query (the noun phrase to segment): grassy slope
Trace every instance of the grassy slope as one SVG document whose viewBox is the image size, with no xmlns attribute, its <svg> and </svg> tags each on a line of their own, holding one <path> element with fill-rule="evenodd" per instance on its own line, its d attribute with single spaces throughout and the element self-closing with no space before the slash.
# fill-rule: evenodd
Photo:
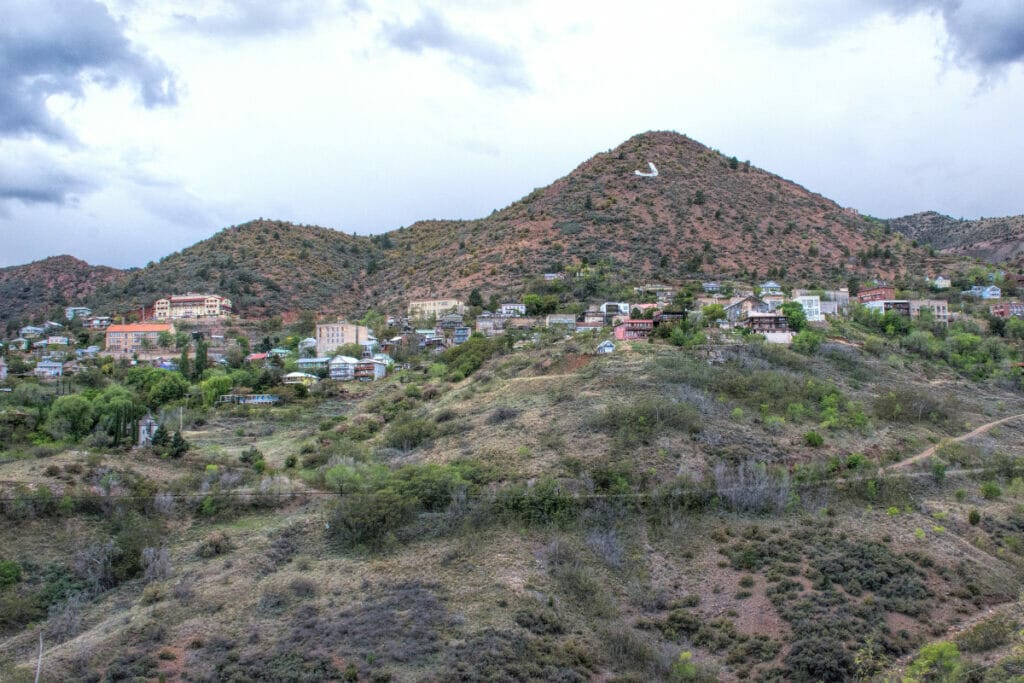
<svg viewBox="0 0 1024 683">
<path fill-rule="evenodd" d="M 136 579 L 103 594 L 84 609 L 80 635 L 62 643 L 48 638 L 45 669 L 55 681 L 90 669 L 196 681 L 236 674 L 279 679 L 305 671 L 312 681 L 355 667 L 361 679 L 388 673 L 396 680 L 483 676 L 587 678 L 625 675 L 644 680 L 667 677 L 669 662 L 683 649 L 727 679 L 786 667 L 793 643 L 808 640 L 794 614 L 814 609 L 816 629 L 840 624 L 850 657 L 875 633 L 900 656 L 978 616 L 992 605 L 1013 606 L 1022 573 L 1015 495 L 985 500 L 973 475 L 950 472 L 940 485 L 922 464 L 909 478 L 883 483 L 872 501 L 848 471 L 845 483 L 808 487 L 784 510 L 766 516 L 718 509 L 643 512 L 609 499 L 593 501 L 581 515 L 565 525 L 474 524 L 470 515 L 449 532 L 437 532 L 436 517 L 399 536 L 387 551 L 367 554 L 332 550 L 324 540 L 324 511 L 333 499 L 301 493 L 277 507 L 205 518 L 180 511 L 166 523 L 173 573 L 147 587 Z M 620 467 L 638 489 L 672 481 L 679 473 L 703 478 L 716 463 L 753 459 L 792 468 L 861 452 L 876 466 L 917 452 L 936 441 L 1004 415 L 1024 412 L 1022 396 L 989 384 L 970 384 L 904 356 L 877 358 L 853 349 L 826 348 L 809 363 L 787 351 L 737 348 L 725 365 L 711 368 L 692 352 L 643 344 L 613 356 L 579 360 L 579 341 L 495 358 L 469 379 L 412 408 L 413 414 L 444 426 L 432 443 L 411 452 L 381 451 L 391 462 L 449 462 L 470 456 L 496 467 L 500 480 L 556 475 L 568 490 L 589 491 L 601 469 Z M 324 417 L 346 415 L 343 425 L 405 394 L 397 381 L 375 384 L 366 398 L 276 409 L 270 414 L 222 413 L 186 434 L 200 449 L 177 463 L 135 453 L 86 464 L 79 452 L 0 464 L 0 480 L 55 484 L 46 466 L 82 463 L 84 472 L 59 477 L 90 482 L 105 468 L 138 470 L 164 488 L 203 476 L 208 463 L 237 468 L 237 452 L 255 443 L 278 468 L 286 455 L 315 450 L 338 435 L 319 426 Z M 875 396 L 897 385 L 938 386 L 957 406 L 950 420 L 828 431 L 822 448 L 804 446 L 803 436 L 821 416 L 793 417 L 770 428 L 748 396 L 731 395 L 721 380 L 733 369 L 748 377 L 763 369 L 803 386 L 811 378 L 832 380 L 847 398 L 869 407 Z M 105 528 L 102 518 L 80 517 L 0 522 L 3 557 L 31 558 L 39 566 L 66 558 Z M 648 395 L 697 406 L 703 428 L 696 435 L 667 427 L 643 443 L 605 428 L 606 406 Z M 1024 426 L 1011 422 L 956 451 L 971 468 L 1002 453 L 1019 459 Z M 910 585 L 925 585 L 927 594 L 902 613 L 885 602 L 889 584 L 866 587 L 871 570 L 882 562 Z M 858 590 L 833 566 L 831 584 L 822 584 L 819 560 L 837 552 L 852 559 L 863 586 Z M 0 642 L 0 658 L 29 663 L 36 636 L 31 629 Z M 231 538 L 229 552 L 200 558 L 199 546 L 215 532 Z M 807 554 L 762 561 L 771 548 L 788 548 Z M 970 508 L 981 509 L 984 523 L 973 527 L 965 521 Z M 779 598 L 782 576 L 800 586 Z M 283 490 L 305 487 L 298 481 L 275 485 Z"/>
</svg>

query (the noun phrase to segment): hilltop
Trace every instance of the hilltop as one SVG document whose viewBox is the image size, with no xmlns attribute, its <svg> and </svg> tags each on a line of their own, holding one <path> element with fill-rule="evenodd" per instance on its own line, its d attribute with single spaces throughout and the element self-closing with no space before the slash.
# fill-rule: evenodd
<svg viewBox="0 0 1024 683">
<path fill-rule="evenodd" d="M 584 264 L 598 264 L 623 283 L 729 277 L 750 283 L 762 278 L 780 278 L 797 285 L 820 286 L 843 283 L 851 277 L 892 280 L 910 274 L 952 269 L 955 258 L 932 255 L 925 246 L 916 247 L 882 222 L 862 215 L 780 177 L 671 131 L 639 134 L 611 150 L 596 155 L 565 176 L 483 219 L 466 221 L 429 220 L 371 237 L 349 235 L 332 229 L 261 219 L 225 229 L 212 237 L 142 268 L 123 272 L 105 268 L 99 285 L 91 271 L 67 270 L 75 299 L 108 313 L 131 312 L 165 295 L 188 290 L 217 292 L 232 299 L 237 310 L 248 317 L 304 310 L 346 314 L 372 306 L 391 311 L 403 310 L 409 298 L 467 294 L 475 287 L 487 294 L 515 296 L 541 273 L 577 269 Z M 36 295 L 16 268 L 0 270 L 13 284 L 2 308 L 7 320 L 42 313 L 57 302 Z M 658 176 L 638 176 L 635 171 L 646 171 L 654 163 Z"/>
<path fill-rule="evenodd" d="M 92 295 L 98 288 L 120 279 L 124 273 L 116 269 L 103 266 L 93 266 L 70 255 L 60 255 L 23 265 L 0 269 L 0 325 L 18 321 L 24 316 L 42 312 L 50 308 L 75 304 Z"/>
<path fill-rule="evenodd" d="M 911 239 L 931 246 L 945 254 L 971 257 L 997 264 L 1006 263 L 1018 268 L 1024 267 L 1024 216 L 985 218 L 974 220 L 957 219 L 932 211 L 928 211 L 893 219 L 888 222 L 892 229 Z"/>
</svg>

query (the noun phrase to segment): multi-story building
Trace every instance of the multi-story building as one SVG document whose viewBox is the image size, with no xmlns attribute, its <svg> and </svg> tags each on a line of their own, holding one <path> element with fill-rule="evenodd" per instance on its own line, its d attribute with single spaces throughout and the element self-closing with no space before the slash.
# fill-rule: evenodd
<svg viewBox="0 0 1024 683">
<path fill-rule="evenodd" d="M 783 333 L 788 332 L 788 321 L 785 315 L 769 312 L 763 312 L 751 311 L 746 316 L 738 325 L 743 327 L 747 327 L 753 332 L 761 334 L 772 333 Z"/>
<path fill-rule="evenodd" d="M 615 339 L 620 340 L 644 340 L 648 338 L 653 331 L 655 321 L 647 319 L 627 319 L 618 325 L 613 330 Z"/>
<path fill-rule="evenodd" d="M 802 306 L 805 315 L 808 322 L 822 322 L 825 318 L 821 311 L 821 304 L 820 297 L 816 295 L 795 296 L 794 301 L 798 303 Z"/>
<path fill-rule="evenodd" d="M 173 335 L 175 331 L 173 324 L 167 323 L 136 323 L 134 324 L 111 325 L 106 330 L 106 351 L 116 358 L 124 358 L 145 353 L 150 349 L 155 350 L 159 349 L 159 338 L 161 333 L 167 333 Z"/>
<path fill-rule="evenodd" d="M 990 311 L 993 316 L 1004 318 L 1015 317 L 1024 318 L 1024 303 L 1017 301 L 1008 301 L 990 306 Z"/>
<path fill-rule="evenodd" d="M 187 293 L 157 300 L 154 305 L 153 314 L 154 318 L 159 320 L 228 316 L 232 311 L 232 304 L 230 300 L 219 295 L 207 294 Z"/>
<path fill-rule="evenodd" d="M 334 323 L 317 324 L 315 337 L 316 341 L 316 350 L 317 356 L 328 356 L 341 346 L 352 344 L 365 345 L 376 340 L 368 327 L 342 321 Z"/>
<path fill-rule="evenodd" d="M 885 300 L 877 300 L 868 302 L 864 304 L 865 308 L 872 310 L 878 311 L 884 314 L 893 311 L 899 314 L 907 317 L 911 317 L 911 304 L 909 300 L 903 300 L 887 299 Z"/>
<path fill-rule="evenodd" d="M 92 313 L 92 309 L 85 307 L 65 307 L 65 316 L 67 320 L 72 320 L 75 318 L 88 318 Z"/>
<path fill-rule="evenodd" d="M 452 313 L 463 314 L 465 311 L 465 306 L 462 301 L 455 299 L 436 299 L 432 300 L 418 300 L 410 301 L 407 312 L 410 319 L 422 319 L 437 318 L 446 313 Z"/>
<path fill-rule="evenodd" d="M 936 321 L 948 324 L 949 318 L 948 302 L 944 300 L 920 299 L 909 301 L 911 318 L 916 318 L 920 317 L 922 311 L 927 310 L 931 312 Z"/>
</svg>

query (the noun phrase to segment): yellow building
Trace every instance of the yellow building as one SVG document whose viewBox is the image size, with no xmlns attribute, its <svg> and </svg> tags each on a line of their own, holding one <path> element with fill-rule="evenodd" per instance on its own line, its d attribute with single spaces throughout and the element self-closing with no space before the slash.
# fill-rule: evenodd
<svg viewBox="0 0 1024 683">
<path fill-rule="evenodd" d="M 316 350 L 317 356 L 328 356 L 340 347 L 349 344 L 365 344 L 372 341 L 376 341 L 368 327 L 341 321 L 336 323 L 316 324 Z"/>
<path fill-rule="evenodd" d="M 217 295 L 189 293 L 185 295 L 176 295 L 156 301 L 154 305 L 154 318 L 159 320 L 225 316 L 232 313 L 232 303 L 229 299 Z"/>
<path fill-rule="evenodd" d="M 422 319 L 437 318 L 446 313 L 452 312 L 462 314 L 465 312 L 465 306 L 462 301 L 455 299 L 437 299 L 435 300 L 422 300 L 410 301 L 408 308 L 408 316 L 413 319 Z"/>
</svg>

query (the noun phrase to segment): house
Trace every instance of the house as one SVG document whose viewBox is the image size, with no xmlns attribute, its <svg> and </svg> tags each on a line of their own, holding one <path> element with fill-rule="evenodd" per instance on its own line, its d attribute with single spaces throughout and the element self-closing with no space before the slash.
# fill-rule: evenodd
<svg viewBox="0 0 1024 683">
<path fill-rule="evenodd" d="M 542 276 L 543 280 L 547 282 L 565 279 L 565 273 L 543 273 Z"/>
<path fill-rule="evenodd" d="M 64 325 L 60 323 L 53 321 L 46 321 L 43 325 L 44 332 L 49 332 L 63 329 Z"/>
<path fill-rule="evenodd" d="M 271 405 L 280 402 L 280 396 L 269 394 L 228 394 L 219 396 L 217 403 L 229 403 L 243 405 Z"/>
<path fill-rule="evenodd" d="M 589 309 L 584 313 L 583 320 L 584 323 L 597 323 L 602 325 L 606 323 L 608 317 L 602 312 L 598 308 L 594 307 L 594 308 Z"/>
<path fill-rule="evenodd" d="M 911 318 L 919 318 L 922 311 L 927 310 L 931 312 L 936 322 L 948 324 L 949 318 L 948 302 L 944 300 L 918 299 L 909 301 Z"/>
<path fill-rule="evenodd" d="M 307 372 L 322 369 L 328 369 L 331 358 L 327 357 L 316 357 L 314 358 L 301 358 L 296 361 L 296 364 L 300 371 Z"/>
<path fill-rule="evenodd" d="M 137 443 L 137 447 L 147 447 L 152 445 L 153 438 L 159 427 L 158 421 L 153 418 L 152 414 L 148 413 L 138 421 Z"/>
<path fill-rule="evenodd" d="M 511 317 L 524 316 L 526 313 L 526 306 L 522 303 L 503 303 L 498 307 L 497 314 L 506 317 Z"/>
<path fill-rule="evenodd" d="M 112 324 L 112 319 L 108 316 L 99 316 L 90 318 L 83 323 L 84 328 L 96 330 L 104 330 Z"/>
<path fill-rule="evenodd" d="M 279 358 L 284 359 L 290 356 L 291 352 L 288 348 L 276 347 L 271 349 L 268 353 L 268 357 L 273 358 Z"/>
<path fill-rule="evenodd" d="M 91 358 L 95 357 L 99 354 L 100 350 L 99 346 L 95 345 L 91 345 L 83 349 L 79 349 L 75 352 L 77 357 L 82 358 Z"/>
<path fill-rule="evenodd" d="M 467 341 L 470 337 L 471 331 L 469 327 L 459 327 L 454 330 L 452 339 L 454 344 L 458 345 Z"/>
<path fill-rule="evenodd" d="M 64 311 L 66 319 L 70 321 L 76 318 L 87 318 L 92 314 L 92 310 L 86 307 L 77 307 L 73 306 L 71 307 L 65 307 Z"/>
<path fill-rule="evenodd" d="M 8 371 L 6 362 L 4 358 L 0 355 L 0 381 L 4 381 L 7 379 L 7 375 Z"/>
<path fill-rule="evenodd" d="M 615 340 L 646 340 L 653 331 L 654 325 L 654 320 L 636 319 L 630 318 L 615 326 L 613 331 Z"/>
<path fill-rule="evenodd" d="M 47 346 L 68 346 L 70 342 L 68 337 L 64 336 L 48 336 L 46 342 Z"/>
<path fill-rule="evenodd" d="M 40 337 L 45 331 L 43 327 L 34 326 L 28 325 L 30 326 L 25 326 L 19 329 L 19 336 L 25 339 L 34 339 Z"/>
<path fill-rule="evenodd" d="M 604 322 L 583 321 L 585 322 L 577 322 L 575 326 L 575 330 L 577 333 L 586 332 L 599 331 L 604 328 Z"/>
<path fill-rule="evenodd" d="M 507 316 L 484 313 L 477 317 L 475 327 L 476 332 L 480 333 L 488 337 L 492 337 L 497 335 L 504 331 Z"/>
<path fill-rule="evenodd" d="M 465 305 L 461 300 L 453 299 L 430 299 L 428 300 L 416 300 L 410 301 L 407 311 L 408 316 L 412 319 L 420 319 L 425 320 L 431 318 L 437 318 L 445 313 L 452 312 L 463 314 L 465 311 Z"/>
<path fill-rule="evenodd" d="M 793 300 L 802 306 L 806 318 L 808 322 L 823 322 L 825 318 L 821 311 L 821 304 L 820 297 L 816 295 L 798 296 Z"/>
<path fill-rule="evenodd" d="M 30 345 L 29 340 L 21 337 L 19 337 L 12 340 L 8 343 L 9 348 L 24 351 L 28 349 Z"/>
<path fill-rule="evenodd" d="M 779 309 L 786 301 L 785 295 L 781 293 L 766 294 L 762 293 L 760 298 L 768 307 L 769 312 Z"/>
<path fill-rule="evenodd" d="M 606 316 L 623 315 L 628 316 L 631 310 L 629 304 L 625 302 L 606 302 L 601 304 L 599 308 L 600 312 Z"/>
<path fill-rule="evenodd" d="M 157 300 L 153 308 L 153 317 L 158 320 L 200 318 L 225 316 L 232 313 L 232 302 L 227 298 L 213 294 L 202 294 L 190 292 L 184 295 L 176 295 Z"/>
<path fill-rule="evenodd" d="M 702 287 L 704 291 L 710 294 L 714 294 L 720 292 L 721 288 L 721 284 L 717 282 L 711 281 L 713 282 L 703 282 Z"/>
<path fill-rule="evenodd" d="M 354 379 L 356 366 L 359 364 L 360 360 L 354 357 L 338 355 L 331 359 L 329 363 L 329 377 L 333 380 L 346 381 Z"/>
<path fill-rule="evenodd" d="M 309 338 L 305 338 L 298 342 L 298 347 L 297 347 L 300 353 L 304 351 L 311 350 L 315 350 L 316 346 L 316 340 L 313 336 Z"/>
<path fill-rule="evenodd" d="M 63 376 L 63 364 L 60 362 L 48 360 L 43 360 L 38 363 L 34 370 L 34 375 L 38 377 L 59 377 Z"/>
<path fill-rule="evenodd" d="M 974 297 L 987 300 L 997 299 L 1001 299 L 1001 290 L 998 286 L 992 285 L 987 286 L 974 286 L 969 290 L 962 291 L 962 295 Z"/>
<path fill-rule="evenodd" d="M 294 372 L 285 374 L 282 378 L 282 383 L 286 385 L 297 385 L 310 386 L 318 382 L 319 378 L 315 375 L 303 372 Z"/>
<path fill-rule="evenodd" d="M 609 340 L 606 340 L 597 346 L 596 351 L 597 354 L 612 354 L 615 350 L 615 346 L 613 342 Z"/>
<path fill-rule="evenodd" d="M 376 340 L 368 327 L 343 321 L 332 323 L 316 324 L 315 347 L 317 356 L 328 356 L 342 346 L 352 344 L 363 344 L 371 340 L 376 344 Z"/>
<path fill-rule="evenodd" d="M 464 319 L 462 314 L 454 313 L 449 313 L 441 316 L 437 319 L 437 327 L 443 330 L 453 330 L 464 326 Z"/>
<path fill-rule="evenodd" d="M 115 358 L 127 358 L 137 354 L 141 355 L 146 353 L 149 349 L 158 349 L 161 334 L 173 335 L 175 331 L 173 324 L 165 323 L 136 323 L 134 324 L 112 325 L 106 329 L 105 338 L 105 345 L 106 351 Z"/>
<path fill-rule="evenodd" d="M 875 301 L 891 300 L 895 300 L 895 288 L 891 286 L 881 285 L 860 290 L 857 295 L 857 299 L 859 303 L 864 304 Z"/>
<path fill-rule="evenodd" d="M 355 366 L 354 379 L 361 381 L 372 381 L 386 377 L 387 368 L 386 363 L 372 359 L 363 359 Z"/>
<path fill-rule="evenodd" d="M 909 300 L 900 300 L 890 299 L 888 300 L 881 300 L 871 301 L 864 304 L 865 308 L 883 313 L 883 314 L 892 311 L 907 317 L 911 317 L 911 308 Z"/>
<path fill-rule="evenodd" d="M 949 289 L 952 283 L 951 280 L 943 275 L 937 275 L 931 282 L 932 287 L 937 290 L 942 290 Z"/>
<path fill-rule="evenodd" d="M 990 313 L 994 316 L 1002 318 L 1016 317 L 1020 318 L 1024 318 L 1024 303 L 1017 301 L 1009 301 L 996 304 L 990 306 Z"/>
<path fill-rule="evenodd" d="M 750 295 L 751 296 L 735 297 L 729 300 L 724 307 L 727 321 L 734 323 L 744 317 L 748 313 L 753 312 L 768 312 L 769 308 L 768 304 L 760 298 Z"/>
<path fill-rule="evenodd" d="M 819 296 L 819 305 L 823 315 L 833 315 L 845 312 L 849 308 L 850 300 L 849 289 L 844 287 L 837 290 L 824 290 L 794 289 L 793 294 L 794 299 L 798 297 L 807 296 Z M 835 304 L 830 306 L 827 303 Z"/>
<path fill-rule="evenodd" d="M 576 318 L 574 314 L 551 314 L 546 316 L 545 321 L 546 327 L 550 328 L 556 326 L 565 326 L 570 332 L 575 331 L 576 323 Z"/>
<path fill-rule="evenodd" d="M 267 353 L 251 353 L 244 358 L 247 363 L 252 363 L 256 362 L 265 363 L 269 357 Z"/>
<path fill-rule="evenodd" d="M 755 333 L 761 334 L 774 333 L 784 333 L 789 331 L 788 325 L 788 321 L 785 315 L 779 314 L 772 312 L 762 312 L 750 311 L 738 324 L 739 327 L 745 327 Z"/>
<path fill-rule="evenodd" d="M 760 284 L 759 289 L 762 300 L 767 295 L 782 295 L 782 289 L 780 284 L 774 281 L 769 280 Z"/>
<path fill-rule="evenodd" d="M 658 302 L 670 302 L 675 293 L 675 288 L 664 284 L 649 283 L 641 286 L 634 287 L 634 292 L 640 297 L 644 297 L 653 295 Z"/>
</svg>

